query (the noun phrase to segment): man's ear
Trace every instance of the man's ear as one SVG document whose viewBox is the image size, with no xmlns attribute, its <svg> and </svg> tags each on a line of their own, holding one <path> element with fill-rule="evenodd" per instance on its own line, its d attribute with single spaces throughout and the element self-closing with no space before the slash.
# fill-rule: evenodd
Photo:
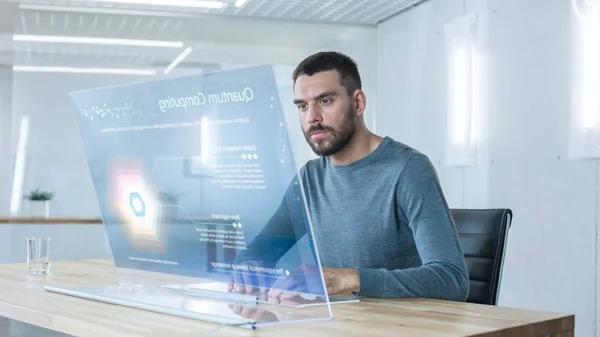
<svg viewBox="0 0 600 337">
<path fill-rule="evenodd" d="M 364 112 L 366 109 L 366 94 L 361 89 L 357 89 L 354 93 L 352 101 L 353 106 L 355 111 L 356 117 L 362 116 Z"/>
</svg>

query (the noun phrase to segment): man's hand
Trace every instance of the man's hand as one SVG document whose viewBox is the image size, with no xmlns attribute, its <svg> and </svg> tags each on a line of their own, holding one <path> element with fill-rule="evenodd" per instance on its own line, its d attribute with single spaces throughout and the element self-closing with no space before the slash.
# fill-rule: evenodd
<svg viewBox="0 0 600 337">
<path fill-rule="evenodd" d="M 275 282 L 269 294 L 270 298 L 291 298 L 307 292 L 307 286 L 306 282 L 315 282 L 317 274 L 314 267 L 301 267 L 290 275 L 282 278 Z M 356 270 L 351 268 L 346 269 L 326 268 L 322 269 L 328 295 L 337 295 L 352 291 L 358 291 L 360 286 L 359 276 Z"/>
<path fill-rule="evenodd" d="M 266 276 L 258 272 L 254 272 L 234 271 L 230 276 L 230 280 L 228 284 L 228 291 L 233 292 L 251 294 L 255 291 L 256 287 L 260 288 L 260 293 L 266 293 L 267 281 Z M 251 267 L 259 267 L 264 266 L 262 262 L 255 260 L 248 260 L 239 264 L 244 265 Z"/>
<path fill-rule="evenodd" d="M 356 270 L 351 268 L 345 269 L 323 268 L 324 279 L 326 284 L 328 295 L 336 295 L 345 293 L 353 291 L 358 292 L 360 285 L 359 276 Z"/>
<path fill-rule="evenodd" d="M 294 313 L 289 311 L 287 308 L 279 308 L 276 306 L 271 306 L 267 307 L 251 303 L 230 303 L 228 306 L 235 314 L 247 319 L 250 319 L 255 321 L 270 322 L 283 322 L 296 320 Z M 278 303 L 289 306 L 295 306 L 299 304 L 294 302 L 291 300 L 284 300 Z M 266 294 L 258 294 L 259 302 L 268 302 L 269 300 Z"/>
</svg>

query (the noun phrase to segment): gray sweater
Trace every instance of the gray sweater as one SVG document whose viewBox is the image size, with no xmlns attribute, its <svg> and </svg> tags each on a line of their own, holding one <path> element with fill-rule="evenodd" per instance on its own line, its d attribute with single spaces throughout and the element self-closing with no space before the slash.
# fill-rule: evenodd
<svg viewBox="0 0 600 337">
<path fill-rule="evenodd" d="M 328 157 L 322 157 L 308 162 L 301 171 L 316 244 L 323 267 L 338 268 L 356 268 L 360 281 L 360 289 L 356 295 L 368 297 L 420 297 L 463 301 L 468 297 L 469 281 L 462 250 L 454 223 L 439 182 L 435 169 L 427 157 L 410 147 L 386 137 L 374 152 L 349 165 L 335 166 Z M 259 236 L 250 247 L 250 251 L 260 251 L 277 256 L 290 247 L 294 242 L 266 243 L 265 236 Z M 286 222 L 292 212 L 284 201 L 264 231 L 281 234 L 287 232 L 276 225 Z M 295 232 L 297 238 L 300 230 L 296 227 Z"/>
</svg>

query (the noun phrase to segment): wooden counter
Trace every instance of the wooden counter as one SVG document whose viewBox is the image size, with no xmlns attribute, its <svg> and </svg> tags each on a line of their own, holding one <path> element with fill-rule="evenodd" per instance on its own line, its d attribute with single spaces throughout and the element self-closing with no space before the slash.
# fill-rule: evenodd
<svg viewBox="0 0 600 337">
<path fill-rule="evenodd" d="M 98 218 L 88 218 L 66 217 L 51 217 L 47 218 L 39 217 L 0 217 L 0 224 L 103 224 L 102 219 Z"/>
<path fill-rule="evenodd" d="M 215 332 L 214 336 L 284 336 L 288 337 L 353 336 L 417 336 L 421 337 L 444 336 L 515 337 L 535 336 L 574 337 L 574 316 L 570 315 L 472 304 L 421 299 L 361 299 L 361 303 L 337 304 L 332 306 L 333 320 L 324 322 L 297 323 L 260 328 L 256 331 L 227 327 Z M 216 328 L 216 324 L 171 316 L 47 292 L 43 289 L 44 285 L 100 285 L 117 283 L 112 261 L 64 261 L 52 263 L 53 275 L 45 276 L 26 275 L 24 264 L 0 264 L 0 315 L 49 329 L 77 336 L 202 336 Z"/>
</svg>

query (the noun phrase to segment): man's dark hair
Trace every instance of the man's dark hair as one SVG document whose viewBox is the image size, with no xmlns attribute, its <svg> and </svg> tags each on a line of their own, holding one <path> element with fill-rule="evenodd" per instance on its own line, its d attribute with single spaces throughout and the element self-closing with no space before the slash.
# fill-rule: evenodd
<svg viewBox="0 0 600 337">
<path fill-rule="evenodd" d="M 293 73 L 293 81 L 295 86 L 297 78 L 302 75 L 312 76 L 314 74 L 320 72 L 333 70 L 337 72 L 339 83 L 345 88 L 346 88 L 350 96 L 358 89 L 362 89 L 362 85 L 360 76 L 356 62 L 348 56 L 338 52 L 329 51 L 327 52 L 319 52 L 309 56 L 302 61 L 296 68 Z"/>
</svg>

